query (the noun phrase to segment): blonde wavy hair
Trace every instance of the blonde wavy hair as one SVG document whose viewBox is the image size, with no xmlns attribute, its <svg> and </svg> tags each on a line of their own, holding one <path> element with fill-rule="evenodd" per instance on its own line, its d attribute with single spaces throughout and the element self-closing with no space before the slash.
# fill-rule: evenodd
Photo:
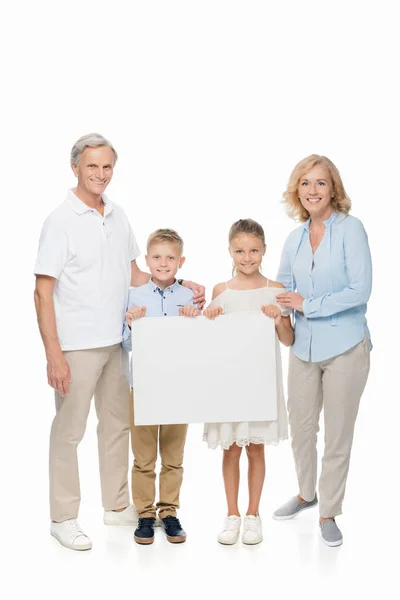
<svg viewBox="0 0 400 600">
<path fill-rule="evenodd" d="M 299 222 L 305 222 L 310 218 L 310 214 L 303 206 L 299 198 L 298 191 L 300 179 L 316 165 L 321 165 L 327 168 L 331 177 L 334 194 L 332 200 L 332 205 L 335 211 L 348 214 L 351 208 L 351 201 L 345 191 L 341 177 L 337 168 L 330 159 L 324 156 L 312 154 L 299 162 L 293 170 L 290 176 L 287 188 L 283 195 L 283 203 L 288 216 Z"/>
</svg>

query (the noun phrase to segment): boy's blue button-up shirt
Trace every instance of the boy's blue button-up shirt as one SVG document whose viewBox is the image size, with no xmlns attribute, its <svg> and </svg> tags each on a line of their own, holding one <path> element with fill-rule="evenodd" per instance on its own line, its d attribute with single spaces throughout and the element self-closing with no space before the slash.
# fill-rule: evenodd
<svg viewBox="0 0 400 600">
<path fill-rule="evenodd" d="M 157 287 L 154 282 L 150 279 L 148 283 L 136 288 L 130 288 L 126 308 L 127 309 L 133 306 L 146 306 L 146 312 L 145 317 L 179 316 L 179 309 L 183 306 L 194 306 L 193 298 L 194 296 L 192 290 L 181 285 L 176 281 L 170 286 L 163 290 Z M 127 351 L 132 351 L 132 339 L 131 330 L 125 320 L 123 327 L 123 332 L 122 345 Z M 131 387 L 133 387 L 133 380 L 132 365 L 131 363 L 130 375 Z"/>
<path fill-rule="evenodd" d="M 285 243 L 277 278 L 289 291 L 296 291 L 304 298 L 303 313 L 295 311 L 295 340 L 292 348 L 295 355 L 305 361 L 319 362 L 341 354 L 362 341 L 366 333 L 370 337 L 365 316 L 372 283 L 372 266 L 367 236 L 361 221 L 354 217 L 334 212 L 328 220 L 324 222 L 326 228 L 324 236 L 315 253 L 312 252 L 309 235 L 310 219 L 291 233 Z"/>
</svg>

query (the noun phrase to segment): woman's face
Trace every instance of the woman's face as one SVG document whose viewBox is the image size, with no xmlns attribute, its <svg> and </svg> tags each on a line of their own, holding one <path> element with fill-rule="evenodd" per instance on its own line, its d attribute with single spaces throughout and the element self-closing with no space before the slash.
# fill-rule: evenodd
<svg viewBox="0 0 400 600">
<path fill-rule="evenodd" d="M 334 194 L 332 181 L 329 170 L 324 165 L 316 165 L 309 171 L 300 178 L 298 190 L 299 198 L 304 208 L 309 212 L 311 219 L 327 220 L 333 211 L 332 198 Z"/>
</svg>

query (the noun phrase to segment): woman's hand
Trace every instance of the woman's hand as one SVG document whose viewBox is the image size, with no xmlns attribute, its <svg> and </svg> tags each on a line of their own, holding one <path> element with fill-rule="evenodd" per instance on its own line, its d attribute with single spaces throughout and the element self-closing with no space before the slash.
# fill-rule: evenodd
<svg viewBox="0 0 400 600">
<path fill-rule="evenodd" d="M 208 319 L 213 320 L 218 316 L 222 314 L 223 314 L 223 308 L 221 307 L 214 307 L 210 308 L 210 307 L 203 311 L 203 315 L 207 317 Z"/>
<path fill-rule="evenodd" d="M 195 317 L 200 316 L 201 313 L 200 313 L 199 309 L 194 306 L 184 306 L 179 309 L 179 316 L 191 317 Z"/>
<path fill-rule="evenodd" d="M 182 286 L 186 287 L 192 290 L 194 294 L 193 302 L 201 309 L 205 306 L 205 287 L 196 283 L 186 280 L 182 280 Z"/>
<path fill-rule="evenodd" d="M 277 326 L 281 324 L 282 318 L 281 310 L 275 305 L 271 304 L 269 305 L 265 305 L 261 307 L 262 312 L 267 316 L 274 319 L 275 326 Z"/>
<path fill-rule="evenodd" d="M 304 312 L 302 307 L 304 299 L 299 293 L 295 292 L 286 292 L 281 294 L 276 295 L 276 299 L 279 305 L 287 308 L 291 308 L 299 312 Z"/>
<path fill-rule="evenodd" d="M 145 316 L 146 312 L 146 307 L 144 306 L 140 307 L 136 306 L 131 306 L 126 313 L 125 317 L 128 324 L 130 327 L 133 320 L 138 319 Z"/>
</svg>

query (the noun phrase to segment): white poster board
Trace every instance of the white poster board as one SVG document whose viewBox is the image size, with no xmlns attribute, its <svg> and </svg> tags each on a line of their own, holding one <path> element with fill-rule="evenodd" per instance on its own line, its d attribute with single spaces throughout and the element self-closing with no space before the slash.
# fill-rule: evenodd
<svg viewBox="0 0 400 600">
<path fill-rule="evenodd" d="M 277 420 L 276 354 L 274 321 L 258 312 L 242 312 L 220 316 L 212 322 L 205 317 L 190 318 L 180 317 L 142 318 L 132 323 L 132 361 L 134 384 L 134 409 L 136 425 L 256 421 Z"/>
</svg>

